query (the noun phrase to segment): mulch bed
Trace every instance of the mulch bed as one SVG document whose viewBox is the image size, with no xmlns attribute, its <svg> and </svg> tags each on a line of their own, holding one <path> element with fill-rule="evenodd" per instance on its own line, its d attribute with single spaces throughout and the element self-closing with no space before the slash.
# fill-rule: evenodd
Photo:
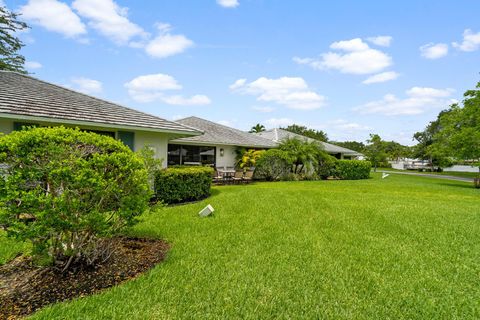
<svg viewBox="0 0 480 320">
<path fill-rule="evenodd" d="M 103 264 L 93 267 L 79 266 L 62 274 L 58 269 L 51 267 L 37 267 L 32 265 L 30 258 L 21 256 L 0 267 L 0 319 L 14 319 L 28 315 L 41 308 L 50 304 L 75 298 L 90 295 L 100 290 L 111 287 L 130 279 L 134 278 L 140 274 L 146 272 L 164 259 L 169 248 L 166 242 L 159 240 L 120 237 L 112 239 L 116 250 L 109 260 Z"/>
</svg>

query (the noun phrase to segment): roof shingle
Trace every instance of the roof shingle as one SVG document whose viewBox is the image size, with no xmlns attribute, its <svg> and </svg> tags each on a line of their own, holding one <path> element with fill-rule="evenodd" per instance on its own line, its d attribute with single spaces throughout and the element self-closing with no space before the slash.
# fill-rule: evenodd
<svg viewBox="0 0 480 320">
<path fill-rule="evenodd" d="M 276 147 L 276 143 L 270 140 L 239 130 L 216 123 L 196 117 L 189 117 L 183 119 L 177 120 L 178 123 L 196 128 L 204 132 L 204 134 L 200 136 L 190 137 L 171 140 L 171 143 L 200 143 L 205 144 L 228 145 L 257 148 L 271 148 Z"/>
<path fill-rule="evenodd" d="M 152 131 L 165 132 L 171 132 L 188 135 L 202 134 L 198 130 L 148 114 L 97 98 L 81 93 L 25 75 L 13 72 L 0 71 L 0 114 L 9 115 L 25 116 L 45 118 L 46 120 L 59 121 L 59 120 L 88 122 L 94 125 L 102 124 L 106 127 L 113 126 L 124 126 Z"/>
</svg>

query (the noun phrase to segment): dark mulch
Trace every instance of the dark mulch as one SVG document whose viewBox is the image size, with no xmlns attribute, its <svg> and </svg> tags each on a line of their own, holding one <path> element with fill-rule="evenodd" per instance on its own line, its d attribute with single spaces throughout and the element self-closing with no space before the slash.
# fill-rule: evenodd
<svg viewBox="0 0 480 320">
<path fill-rule="evenodd" d="M 52 267 L 37 267 L 32 265 L 30 257 L 18 257 L 0 268 L 0 319 L 12 319 L 25 316 L 47 305 L 54 303 L 92 294 L 98 291 L 121 283 L 147 271 L 164 259 L 169 246 L 166 242 L 158 240 L 142 239 L 121 237 L 112 239 L 115 246 L 115 251 L 108 261 L 95 267 L 77 266 L 76 270 L 62 273 L 57 269 Z"/>
</svg>

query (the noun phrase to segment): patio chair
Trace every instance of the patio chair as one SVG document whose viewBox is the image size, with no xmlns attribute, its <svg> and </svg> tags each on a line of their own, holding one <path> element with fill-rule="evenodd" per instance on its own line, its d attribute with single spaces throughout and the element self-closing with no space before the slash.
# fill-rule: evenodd
<svg viewBox="0 0 480 320">
<path fill-rule="evenodd" d="M 243 177 L 244 175 L 243 171 L 236 171 L 233 177 L 234 184 L 235 183 L 239 183 L 243 181 Z"/>
<path fill-rule="evenodd" d="M 216 169 L 213 174 L 213 181 L 214 183 L 218 183 L 223 181 L 223 176 L 219 174 L 219 173 Z"/>
<path fill-rule="evenodd" d="M 244 177 L 243 176 L 243 180 L 245 183 L 249 183 L 252 182 L 253 178 L 254 171 L 250 170 L 248 170 L 247 172 L 246 170 Z"/>
</svg>

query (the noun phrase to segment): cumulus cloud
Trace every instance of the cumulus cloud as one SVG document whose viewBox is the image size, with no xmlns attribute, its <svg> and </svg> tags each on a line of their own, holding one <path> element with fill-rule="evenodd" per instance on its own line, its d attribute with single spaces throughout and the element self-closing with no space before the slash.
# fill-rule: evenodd
<svg viewBox="0 0 480 320">
<path fill-rule="evenodd" d="M 379 50 L 370 48 L 368 44 L 358 37 L 354 39 L 335 42 L 330 45 L 330 49 L 340 51 L 338 52 L 329 52 L 321 54 L 319 58 L 304 58 L 296 57 L 292 59 L 297 63 L 308 65 L 315 69 L 322 70 L 330 69 L 337 70 L 342 73 L 351 74 L 367 74 L 376 73 L 382 71 L 393 64 L 392 58 L 387 54 Z"/>
<path fill-rule="evenodd" d="M 389 47 L 393 39 L 393 37 L 389 36 L 377 36 L 375 37 L 370 37 L 366 39 L 368 41 L 378 46 Z"/>
<path fill-rule="evenodd" d="M 389 72 L 385 72 L 373 75 L 369 77 L 361 83 L 365 84 L 369 84 L 380 83 L 389 81 L 397 79 L 399 75 L 397 72 L 391 71 L 387 71 Z"/>
<path fill-rule="evenodd" d="M 295 123 L 294 122 L 292 119 L 288 118 L 271 118 L 264 121 L 264 122 L 268 129 L 269 128 L 272 128 L 285 127 Z"/>
<path fill-rule="evenodd" d="M 146 32 L 140 27 L 130 21 L 127 16 L 128 10 L 127 8 L 118 6 L 113 0 L 75 0 L 71 6 L 83 17 L 89 20 L 88 25 L 117 44 L 126 44 L 133 38 L 139 36 L 146 36 Z"/>
<path fill-rule="evenodd" d="M 449 48 L 447 44 L 441 43 L 436 44 L 434 43 L 429 43 L 420 47 L 420 50 L 422 57 L 429 59 L 437 59 L 445 56 L 448 54 L 448 50 Z"/>
<path fill-rule="evenodd" d="M 29 0 L 26 5 L 20 7 L 19 11 L 22 15 L 22 19 L 29 21 L 34 24 L 38 25 L 50 31 L 59 33 L 69 38 L 73 38 L 87 33 L 86 27 L 79 17 L 75 14 L 67 4 L 56 0 Z"/>
<path fill-rule="evenodd" d="M 287 107 L 292 109 L 307 110 L 311 110 L 319 108 L 325 105 L 325 97 L 311 90 L 303 78 L 297 77 L 283 77 L 275 79 L 271 79 L 264 77 L 262 77 L 252 82 L 248 83 L 246 79 L 239 79 L 229 87 L 231 90 L 238 93 L 256 96 L 258 101 L 267 102 L 273 102 Z"/>
<path fill-rule="evenodd" d="M 217 4 L 218 4 L 223 7 L 228 8 L 234 8 L 238 6 L 239 5 L 239 1 L 237 0 L 217 0 Z"/>
<path fill-rule="evenodd" d="M 167 104 L 174 105 L 206 105 L 211 103 L 211 101 L 206 95 L 196 95 L 186 98 L 181 95 L 167 95 L 166 92 L 174 90 L 181 90 L 182 87 L 172 76 L 164 74 L 150 74 L 136 77 L 124 85 L 127 89 L 130 97 L 136 101 L 145 103 L 157 101 L 161 101 Z"/>
<path fill-rule="evenodd" d="M 390 116 L 403 115 L 414 115 L 421 114 L 429 110 L 444 107 L 456 101 L 450 98 L 455 90 L 449 88 L 445 89 L 439 89 L 424 87 L 413 87 L 406 91 L 406 98 L 401 99 L 392 94 L 387 94 L 381 100 L 369 102 L 361 106 L 354 108 L 354 110 L 364 114 L 381 114 Z"/>
<path fill-rule="evenodd" d="M 32 70 L 33 69 L 38 69 L 42 68 L 42 64 L 38 62 L 34 61 L 26 61 L 25 64 L 26 69 Z"/>
<path fill-rule="evenodd" d="M 463 34 L 463 40 L 460 44 L 456 42 L 452 43 L 453 47 L 454 47 L 462 51 L 464 51 L 469 52 L 478 50 L 480 47 L 480 32 L 476 33 L 475 33 L 470 29 L 466 29 Z"/>
<path fill-rule="evenodd" d="M 353 133 L 361 131 L 367 131 L 372 130 L 372 127 L 360 124 L 343 119 L 337 119 L 327 123 L 324 127 L 329 128 L 336 130 L 343 131 L 341 132 Z"/>
<path fill-rule="evenodd" d="M 146 45 L 145 49 L 148 54 L 153 57 L 158 58 L 163 58 L 184 52 L 187 49 L 193 46 L 194 42 L 183 35 L 179 35 L 171 34 L 171 26 L 168 24 L 158 24 L 157 26 L 160 33 Z"/>
<path fill-rule="evenodd" d="M 92 79 L 82 77 L 78 77 L 76 78 L 72 78 L 71 81 L 75 90 L 88 94 L 93 94 L 91 95 L 100 94 L 103 90 L 103 85 L 100 81 Z"/>
</svg>

